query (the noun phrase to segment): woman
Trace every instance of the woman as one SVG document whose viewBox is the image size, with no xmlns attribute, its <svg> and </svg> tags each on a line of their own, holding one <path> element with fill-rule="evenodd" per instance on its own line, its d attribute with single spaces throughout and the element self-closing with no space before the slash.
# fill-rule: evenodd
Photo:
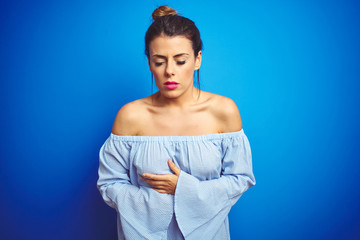
<svg viewBox="0 0 360 240">
<path fill-rule="evenodd" d="M 100 161 L 98 187 L 105 202 L 118 211 L 118 235 L 120 239 L 230 239 L 228 217 L 230 209 L 245 191 L 255 184 L 252 166 L 250 147 L 243 130 L 239 112 L 234 102 L 228 98 L 200 90 L 194 87 L 194 72 L 200 68 L 202 56 L 202 43 L 198 29 L 192 21 L 177 14 L 171 7 L 161 6 L 152 13 L 154 21 L 147 31 L 145 38 L 145 50 L 150 68 L 159 91 L 152 95 L 124 105 L 117 114 L 111 134 L 100 150 Z"/>
</svg>

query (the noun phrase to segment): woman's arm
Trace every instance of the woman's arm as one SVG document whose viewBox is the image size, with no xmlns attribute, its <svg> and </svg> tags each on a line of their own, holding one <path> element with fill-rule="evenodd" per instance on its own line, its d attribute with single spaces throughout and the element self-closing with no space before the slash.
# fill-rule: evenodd
<svg viewBox="0 0 360 240">
<path fill-rule="evenodd" d="M 175 194 L 175 212 L 179 227 L 184 235 L 186 239 L 197 239 L 201 238 L 203 232 L 208 233 L 208 236 L 214 236 L 226 219 L 231 208 L 242 195 L 245 191 L 255 184 L 255 178 L 252 169 L 252 159 L 249 142 L 242 130 L 237 137 L 229 138 L 223 140 L 223 147 L 222 170 L 220 178 L 211 180 L 201 181 L 189 174 L 182 171 L 179 177 Z"/>
<path fill-rule="evenodd" d="M 126 128 L 131 125 L 128 121 L 133 121 L 136 116 L 132 115 L 131 104 L 120 110 L 114 124 L 113 131 L 115 135 L 111 135 L 102 146 L 99 153 L 99 165 L 97 186 L 105 202 L 110 206 L 116 209 L 119 216 L 120 226 L 125 236 L 130 236 L 136 239 L 144 239 L 148 238 L 157 239 L 162 239 L 162 232 L 166 231 L 167 227 L 173 216 L 173 195 L 160 194 L 147 187 L 139 185 L 137 179 L 131 172 L 137 174 L 131 162 L 131 154 L 137 151 L 137 145 L 133 142 L 121 141 L 118 135 L 130 135 L 135 128 Z"/>
<path fill-rule="evenodd" d="M 98 172 L 99 176 L 97 183 L 98 188 L 105 202 L 110 206 L 116 209 L 119 215 L 120 224 L 125 236 L 132 236 L 137 239 L 143 239 L 151 237 L 153 239 L 161 239 L 161 232 L 166 231 L 167 227 L 170 222 L 173 215 L 173 196 L 166 194 L 160 194 L 147 187 L 138 185 L 136 179 L 131 177 L 130 172 L 134 170 L 130 162 L 130 155 L 132 151 L 136 151 L 136 145 L 131 143 L 117 140 L 114 136 L 110 136 L 101 148 L 99 156 L 99 168 Z"/>
</svg>

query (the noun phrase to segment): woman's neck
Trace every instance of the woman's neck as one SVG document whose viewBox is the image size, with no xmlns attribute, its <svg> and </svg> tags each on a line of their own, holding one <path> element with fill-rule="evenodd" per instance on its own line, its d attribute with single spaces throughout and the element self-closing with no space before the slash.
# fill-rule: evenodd
<svg viewBox="0 0 360 240">
<path fill-rule="evenodd" d="M 200 94 L 200 90 L 193 86 L 191 88 L 178 97 L 174 98 L 168 98 L 165 96 L 160 93 L 162 92 L 158 92 L 153 95 L 153 101 L 154 105 L 172 108 L 177 108 L 184 109 L 190 106 L 192 106 L 199 102 Z"/>
</svg>

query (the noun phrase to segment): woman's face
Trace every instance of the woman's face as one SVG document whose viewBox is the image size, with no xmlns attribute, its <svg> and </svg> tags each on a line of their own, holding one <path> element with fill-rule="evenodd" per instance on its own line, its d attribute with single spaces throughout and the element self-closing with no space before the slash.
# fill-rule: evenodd
<svg viewBox="0 0 360 240">
<path fill-rule="evenodd" d="M 157 87 L 162 95 L 168 98 L 176 98 L 193 89 L 193 81 L 194 71 L 200 69 L 202 55 L 201 50 L 196 58 L 194 56 L 194 52 L 192 48 L 192 42 L 184 36 L 178 36 L 170 37 L 161 35 L 152 40 L 149 45 L 149 63 L 150 71 L 153 73 Z"/>
</svg>

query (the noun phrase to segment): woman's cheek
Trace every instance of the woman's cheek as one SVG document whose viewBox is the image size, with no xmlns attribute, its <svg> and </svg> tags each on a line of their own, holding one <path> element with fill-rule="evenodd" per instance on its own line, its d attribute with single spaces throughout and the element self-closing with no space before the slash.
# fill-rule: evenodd
<svg viewBox="0 0 360 240">
<path fill-rule="evenodd" d="M 192 66 L 188 66 L 185 71 L 186 73 L 186 77 L 190 79 L 194 78 L 193 77 L 194 72 L 194 68 Z"/>
</svg>

